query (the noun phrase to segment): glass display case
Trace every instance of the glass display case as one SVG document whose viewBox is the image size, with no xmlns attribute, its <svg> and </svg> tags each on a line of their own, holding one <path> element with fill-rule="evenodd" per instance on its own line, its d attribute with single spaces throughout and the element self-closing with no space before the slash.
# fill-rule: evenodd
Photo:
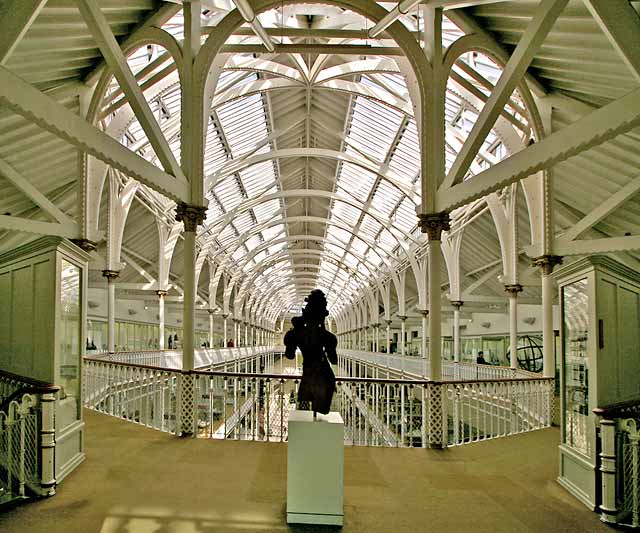
<svg viewBox="0 0 640 533">
<path fill-rule="evenodd" d="M 88 254 L 66 239 L 48 236 L 33 241 L 0 256 L 0 300 L 3 304 L 0 316 L 0 355 L 0 367 L 12 373 L 50 383 L 59 387 L 55 407 L 55 478 L 59 482 L 84 460 L 84 445 L 81 392 L 82 388 L 82 358 L 85 352 L 87 335 L 86 320 L 86 293 Z"/>
<path fill-rule="evenodd" d="M 596 420 L 593 409 L 637 398 L 640 393 L 635 376 L 640 376 L 640 274 L 606 256 L 590 256 L 566 265 L 555 272 L 555 277 L 558 282 L 561 319 L 560 341 L 561 349 L 560 367 L 561 431 L 559 482 L 592 510 L 598 505 L 599 470 Z"/>
<path fill-rule="evenodd" d="M 564 407 L 563 411 L 564 429 L 563 434 L 565 443 L 586 456 L 591 457 L 592 452 L 590 439 L 588 437 L 589 401 L 588 381 L 589 377 L 589 361 L 587 347 L 587 342 L 589 333 L 588 314 L 587 279 L 582 279 L 563 286 L 561 290 L 563 315 L 564 365 Z"/>
</svg>

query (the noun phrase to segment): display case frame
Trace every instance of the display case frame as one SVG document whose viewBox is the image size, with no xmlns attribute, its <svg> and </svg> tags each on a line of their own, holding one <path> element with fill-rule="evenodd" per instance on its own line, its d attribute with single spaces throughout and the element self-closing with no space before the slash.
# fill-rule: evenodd
<svg viewBox="0 0 640 533">
<path fill-rule="evenodd" d="M 606 405 L 640 396 L 640 387 L 633 387 L 633 375 L 640 375 L 640 274 L 608 256 L 594 255 L 578 260 L 559 269 L 554 274 L 558 284 L 561 321 L 560 336 L 560 414 L 561 442 L 559 446 L 559 483 L 592 510 L 597 508 L 600 499 L 599 488 L 597 419 L 592 410 Z"/>
</svg>

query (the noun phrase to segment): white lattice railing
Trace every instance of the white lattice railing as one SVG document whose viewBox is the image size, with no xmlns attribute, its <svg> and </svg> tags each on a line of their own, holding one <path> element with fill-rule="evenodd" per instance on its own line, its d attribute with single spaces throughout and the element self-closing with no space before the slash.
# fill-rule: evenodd
<svg viewBox="0 0 640 533">
<path fill-rule="evenodd" d="M 0 412 L 0 464 L 4 475 L 0 482 L 3 490 L 22 497 L 26 496 L 26 486 L 38 487 L 38 424 L 36 406 L 37 402 L 35 397 L 29 394 L 25 394 L 20 398 L 9 402 L 5 411 Z"/>
<path fill-rule="evenodd" d="M 364 377 L 357 372 L 367 372 L 367 366 L 360 364 L 338 368 L 337 388 L 332 409 L 340 412 L 345 422 L 345 444 L 402 447 L 421 446 L 442 447 L 464 444 L 539 429 L 550 425 L 553 380 L 540 378 L 482 381 L 432 382 L 410 378 L 398 379 Z M 237 371 L 182 371 L 85 358 L 85 405 L 90 408 L 153 428 L 172 433 L 193 433 L 200 437 L 264 441 L 286 441 L 289 409 L 294 406 L 300 376 L 296 374 L 259 373 L 257 369 L 264 368 L 268 371 L 277 367 L 271 353 L 265 353 L 254 363 L 247 362 Z M 341 358 L 340 365 L 352 364 L 352 360 Z M 345 375 L 355 370 L 356 376 Z"/>
<path fill-rule="evenodd" d="M 621 524 L 635 528 L 640 528 L 640 402 L 635 400 L 593 410 L 599 421 L 599 430 L 598 434 L 600 441 L 599 467 L 601 475 L 601 501 L 599 505 L 603 522 Z"/>
<path fill-rule="evenodd" d="M 85 407 L 148 427 L 175 434 L 191 433 L 195 430 L 191 427 L 198 422 L 194 419 L 198 396 L 192 383 L 195 372 L 183 372 L 175 367 L 161 367 L 155 364 L 130 363 L 130 360 L 147 360 L 155 363 L 159 359 L 152 359 L 148 354 L 162 355 L 162 352 L 120 352 L 101 357 L 88 357 L 84 358 L 83 401 Z M 259 372 L 274 365 L 275 352 L 273 348 L 259 347 L 247 347 L 216 350 L 199 350 L 199 355 L 196 359 L 196 366 L 226 371 L 245 372 Z M 172 350 L 169 355 L 172 361 L 177 360 Z M 181 352 L 176 352 L 181 365 Z"/>
<path fill-rule="evenodd" d="M 428 365 L 428 359 L 411 356 L 405 356 L 356 350 L 339 349 L 337 353 L 344 358 L 366 363 L 377 366 L 381 370 L 388 371 L 396 375 L 425 378 Z M 442 360 L 442 378 L 446 380 L 482 380 L 507 379 L 539 377 L 539 374 L 524 370 L 486 364 L 480 365 L 474 363 L 462 362 L 458 363 L 452 361 Z"/>
<path fill-rule="evenodd" d="M 182 365 L 182 350 L 152 350 L 150 351 L 108 352 L 93 354 L 88 358 L 106 361 L 174 369 L 180 369 Z M 194 360 L 196 369 L 215 368 L 221 365 L 254 357 L 260 354 L 282 351 L 284 348 L 276 347 L 259 346 L 257 347 L 223 348 L 217 349 L 197 349 L 194 353 Z"/>
<path fill-rule="evenodd" d="M 43 496 L 54 495 L 56 485 L 54 468 L 55 446 L 55 413 L 56 395 L 59 388 L 39 381 L 9 373 L 0 371 L 0 485 L 5 493 L 20 497 L 25 497 L 27 488 L 32 495 Z"/>
</svg>

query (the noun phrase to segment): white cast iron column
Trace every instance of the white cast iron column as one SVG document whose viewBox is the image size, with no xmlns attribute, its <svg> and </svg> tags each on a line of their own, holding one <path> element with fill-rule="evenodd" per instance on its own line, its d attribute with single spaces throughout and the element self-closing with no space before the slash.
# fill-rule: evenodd
<svg viewBox="0 0 640 533">
<path fill-rule="evenodd" d="M 461 358 L 460 349 L 460 309 L 464 303 L 461 301 L 453 301 L 451 303 L 454 308 L 453 333 L 453 353 L 455 362 L 460 362 Z"/>
<path fill-rule="evenodd" d="M 115 281 L 119 276 L 119 271 L 109 270 L 103 270 L 102 275 L 107 278 L 107 314 L 108 318 L 107 341 L 107 352 L 115 352 Z"/>
<path fill-rule="evenodd" d="M 510 345 L 510 365 L 512 369 L 517 369 L 518 365 L 517 354 L 518 340 L 517 297 L 518 293 L 522 291 L 522 286 L 519 284 L 512 284 L 508 285 L 505 285 L 504 289 L 508 293 L 509 301 L 509 323 Z"/>
<path fill-rule="evenodd" d="M 562 263 L 562 258 L 554 255 L 545 255 L 535 259 L 535 264 L 541 268 L 542 292 L 543 320 L 542 326 L 543 338 L 543 377 L 555 377 L 555 338 L 553 328 L 553 319 L 554 283 L 552 277 L 554 267 Z"/>
</svg>

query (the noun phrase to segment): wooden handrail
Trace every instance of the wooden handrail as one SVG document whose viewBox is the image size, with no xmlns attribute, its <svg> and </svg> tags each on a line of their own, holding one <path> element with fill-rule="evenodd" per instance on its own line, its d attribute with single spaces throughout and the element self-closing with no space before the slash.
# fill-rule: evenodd
<svg viewBox="0 0 640 533">
<path fill-rule="evenodd" d="M 640 414 L 640 398 L 638 398 L 604 406 L 594 408 L 592 413 L 604 418 L 615 418 L 635 413 Z"/>
<path fill-rule="evenodd" d="M 32 391 L 38 393 L 54 393 L 59 391 L 61 387 L 43 381 L 28 377 L 1 370 L 0 371 L 0 380 L 5 379 L 22 383 L 29 385 Z"/>
</svg>

